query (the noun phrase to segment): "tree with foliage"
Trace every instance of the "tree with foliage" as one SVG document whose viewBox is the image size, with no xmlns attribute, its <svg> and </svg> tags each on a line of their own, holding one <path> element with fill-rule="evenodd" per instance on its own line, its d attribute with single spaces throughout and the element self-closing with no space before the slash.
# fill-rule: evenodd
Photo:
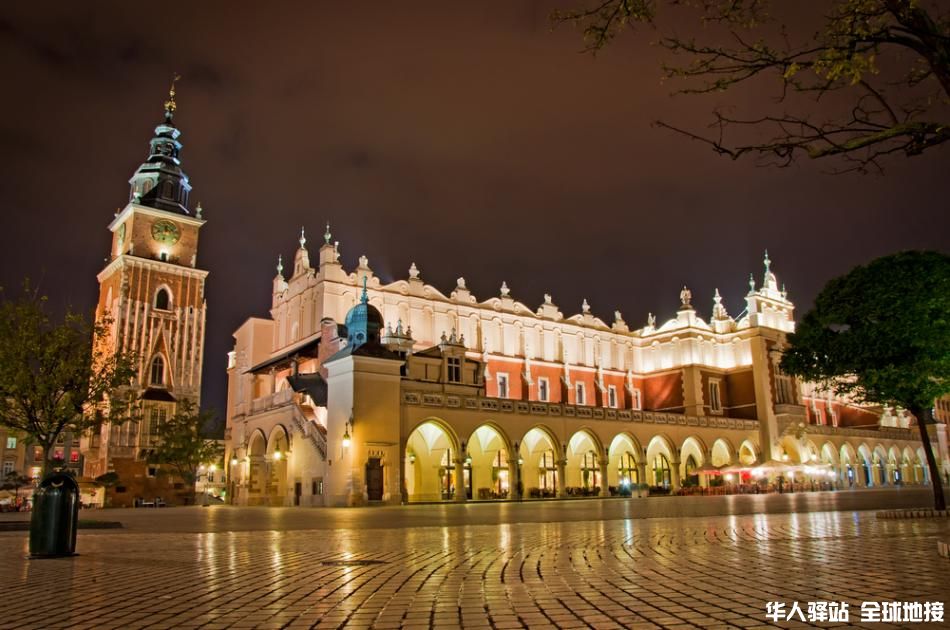
<svg viewBox="0 0 950 630">
<path fill-rule="evenodd" d="M 62 321 L 54 320 L 47 310 L 47 298 L 32 290 L 27 282 L 20 297 L 12 300 L 0 290 L 0 424 L 25 434 L 33 443 L 42 447 L 44 473 L 49 471 L 53 462 L 54 445 L 65 431 L 77 436 L 100 426 L 105 414 L 116 417 L 128 411 L 131 402 L 126 392 L 135 373 L 134 358 L 130 353 L 112 353 L 107 340 L 110 333 L 110 320 L 101 320 L 91 324 L 80 314 L 68 310 Z"/>
<path fill-rule="evenodd" d="M 701 135 L 658 120 L 656 124 L 709 145 L 715 152 L 736 159 L 750 154 L 763 163 L 787 167 L 800 156 L 842 159 L 846 167 L 837 170 L 880 170 L 880 159 L 896 152 L 913 157 L 950 140 L 950 5 L 938 0 L 826 0 L 822 3 L 772 3 L 766 0 L 593 0 L 584 8 L 554 13 L 554 22 L 575 22 L 583 31 L 588 51 L 598 52 L 623 31 L 641 24 L 659 30 L 658 44 L 682 62 L 662 67 L 666 78 L 687 80 L 678 93 L 689 94 L 723 92 L 753 81 L 771 82 L 776 102 L 775 111 L 741 118 L 719 111 L 714 112 L 712 135 Z M 702 30 L 704 41 L 678 34 L 660 18 L 684 16 Z M 755 128 L 760 132 L 755 139 L 727 139 L 727 135 L 742 135 L 741 128 Z M 808 15 L 821 20 L 821 24 L 803 24 Z"/>
<path fill-rule="evenodd" d="M 156 436 L 156 448 L 148 456 L 149 463 L 166 465 L 180 477 L 193 494 L 200 466 L 213 463 L 218 465 L 223 455 L 223 448 L 216 440 L 208 439 L 202 435 L 202 429 L 213 422 L 214 416 L 212 412 L 198 410 L 195 404 L 186 399 L 179 403 L 176 413 L 153 429 Z"/>
<path fill-rule="evenodd" d="M 935 399 L 950 393 L 950 257 L 936 252 L 904 252 L 877 259 L 829 282 L 816 299 L 815 304 L 788 340 L 790 346 L 784 353 L 781 364 L 783 371 L 828 388 L 832 391 L 860 402 L 903 407 L 915 416 L 927 463 L 937 509 L 946 509 L 940 473 L 927 429 L 933 423 L 932 410 Z"/>
</svg>

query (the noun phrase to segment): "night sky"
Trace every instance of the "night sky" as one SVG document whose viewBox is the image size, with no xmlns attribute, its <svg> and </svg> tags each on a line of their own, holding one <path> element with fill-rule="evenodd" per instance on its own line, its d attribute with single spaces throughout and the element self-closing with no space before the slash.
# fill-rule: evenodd
<svg viewBox="0 0 950 630">
<path fill-rule="evenodd" d="M 3 218 L 0 285 L 14 289 L 26 275 L 38 281 L 54 303 L 91 311 L 97 296 L 96 276 L 109 252 L 108 222 L 128 198 L 128 179 L 145 156 L 174 72 L 181 73 L 175 122 L 182 131 L 182 161 L 208 222 L 202 230 L 198 265 L 209 270 L 204 402 L 224 416 L 226 361 L 233 330 L 248 317 L 267 315 L 277 255 L 292 256 L 302 224 L 315 252 L 328 219 L 348 271 L 363 253 L 384 281 L 401 278 L 414 260 L 426 280 L 448 294 L 462 275 L 479 300 L 495 296 L 503 279 L 515 298 L 535 308 L 549 291 L 566 316 L 578 313 L 583 298 L 608 323 L 618 308 L 632 328 L 644 325 L 649 310 L 662 321 L 675 313 L 682 284 L 689 284 L 701 316 L 708 317 L 713 289 L 718 286 L 732 315 L 740 313 L 750 271 L 761 281 L 763 249 L 802 315 L 826 280 L 877 256 L 908 248 L 949 249 L 950 150 L 946 148 L 913 159 L 891 159 L 884 175 L 823 175 L 832 164 L 802 163 L 788 169 L 765 169 L 720 157 L 701 144 L 650 125 L 656 118 L 701 131 L 717 105 L 735 105 L 741 114 L 769 101 L 775 85 L 704 97 L 669 96 L 675 85 L 661 82 L 661 52 L 649 43 L 652 33 L 627 34 L 596 58 L 582 52 L 580 34 L 567 26 L 551 31 L 550 10 L 577 6 L 569 2 L 421 3 L 389 13 L 391 3 L 313 3 L 285 4 L 216 2 L 102 3 L 6 3 L 0 11 L 0 66 L 4 95 L 0 103 L 0 214 Z"/>
</svg>

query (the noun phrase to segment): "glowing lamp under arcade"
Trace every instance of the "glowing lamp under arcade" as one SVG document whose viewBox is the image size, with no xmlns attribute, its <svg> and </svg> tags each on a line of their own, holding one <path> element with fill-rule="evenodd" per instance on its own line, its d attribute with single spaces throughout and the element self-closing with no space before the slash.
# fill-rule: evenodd
<svg viewBox="0 0 950 630">
<path fill-rule="evenodd" d="M 346 431 L 343 436 L 342 440 L 342 444 L 344 448 L 348 448 L 350 446 L 351 440 L 349 433 Z"/>
</svg>

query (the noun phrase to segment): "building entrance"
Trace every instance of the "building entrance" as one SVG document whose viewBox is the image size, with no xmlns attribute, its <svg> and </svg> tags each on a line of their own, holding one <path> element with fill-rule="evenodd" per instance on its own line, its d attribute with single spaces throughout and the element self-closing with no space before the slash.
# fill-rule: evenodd
<svg viewBox="0 0 950 630">
<path fill-rule="evenodd" d="M 383 497 L 383 469 L 379 458 L 370 458 L 366 466 L 367 497 L 369 501 L 381 501 Z"/>
</svg>

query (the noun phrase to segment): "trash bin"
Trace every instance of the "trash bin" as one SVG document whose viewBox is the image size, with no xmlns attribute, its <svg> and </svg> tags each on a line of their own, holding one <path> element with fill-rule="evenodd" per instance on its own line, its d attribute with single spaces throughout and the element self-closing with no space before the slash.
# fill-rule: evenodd
<svg viewBox="0 0 950 630">
<path fill-rule="evenodd" d="M 31 558 L 44 558 L 74 555 L 76 543 L 80 494 L 78 484 L 72 476 L 62 472 L 53 472 L 42 480 L 34 494 L 33 512 L 31 519 L 29 548 Z"/>
</svg>

